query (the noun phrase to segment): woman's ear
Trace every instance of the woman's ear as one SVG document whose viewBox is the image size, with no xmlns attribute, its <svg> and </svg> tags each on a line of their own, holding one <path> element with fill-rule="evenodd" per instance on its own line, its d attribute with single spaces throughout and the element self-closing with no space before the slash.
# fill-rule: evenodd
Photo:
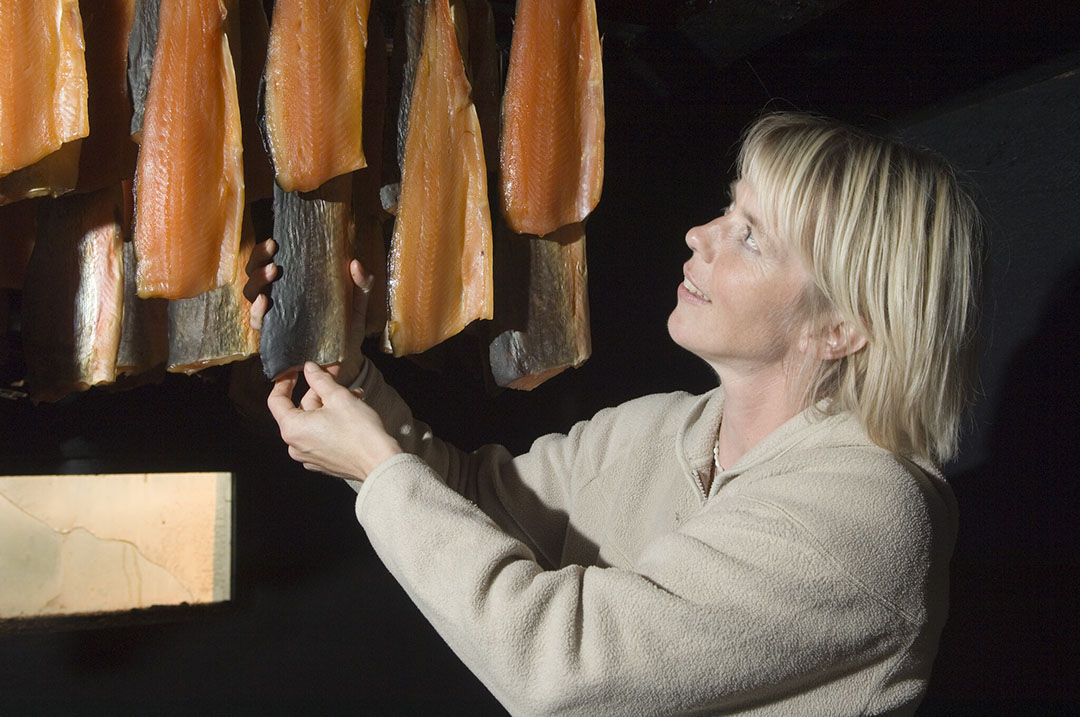
<svg viewBox="0 0 1080 717">
<path fill-rule="evenodd" d="M 856 327 L 836 315 L 823 330 L 815 336 L 809 333 L 804 336 L 800 346 L 804 352 L 819 360 L 835 360 L 855 353 L 864 347 L 867 342 L 865 335 Z"/>
</svg>

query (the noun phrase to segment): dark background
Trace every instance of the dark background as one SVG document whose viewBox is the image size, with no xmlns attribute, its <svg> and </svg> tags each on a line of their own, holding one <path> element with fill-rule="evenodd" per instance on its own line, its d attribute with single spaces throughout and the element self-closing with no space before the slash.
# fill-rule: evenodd
<svg viewBox="0 0 1080 717">
<path fill-rule="evenodd" d="M 479 375 L 466 369 L 440 373 L 379 355 L 374 358 L 421 418 L 464 449 L 495 440 L 521 451 L 542 432 L 565 429 L 599 409 L 647 392 L 712 388 L 711 370 L 668 340 L 665 323 L 688 251 L 682 239 L 689 226 L 712 219 L 722 208 L 739 131 L 763 109 L 809 109 L 882 131 L 894 131 L 948 155 L 971 181 L 990 228 L 982 392 L 960 459 L 946 468 L 961 505 L 961 530 L 953 563 L 953 605 L 922 714 L 1067 714 L 1080 710 L 1080 666 L 1075 598 L 1080 568 L 1073 514 L 1077 507 L 1080 319 L 1080 12 L 1073 3 L 887 2 L 598 2 L 604 46 L 607 123 L 605 193 L 587 226 L 594 356 L 529 393 L 490 393 Z M 226 470 L 236 473 L 233 600 L 222 607 L 163 615 L 135 624 L 62 623 L 0 634 L 0 714 L 96 713 L 417 713 L 499 714 L 501 709 L 434 633 L 378 561 L 353 516 L 353 493 L 343 482 L 298 470 L 266 424 L 242 412 L 227 394 L 232 368 L 222 368 L 121 392 L 94 390 L 47 406 L 0 398 L 0 473 Z M 505 45 L 513 3 L 494 4 Z"/>
</svg>

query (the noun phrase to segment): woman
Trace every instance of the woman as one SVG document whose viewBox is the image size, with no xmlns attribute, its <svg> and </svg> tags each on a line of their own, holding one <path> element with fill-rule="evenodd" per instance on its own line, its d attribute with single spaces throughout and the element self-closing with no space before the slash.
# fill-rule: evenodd
<svg viewBox="0 0 1080 717">
<path fill-rule="evenodd" d="M 304 368 L 310 388 L 297 408 L 290 399 L 296 377 L 279 380 L 267 401 L 293 457 L 308 468 L 347 478 L 358 491 L 356 513 L 382 560 L 453 649 L 512 713 L 612 714 L 731 713 L 842 715 L 913 711 L 924 691 L 947 609 L 948 566 L 956 529 L 955 499 L 936 466 L 955 452 L 968 390 L 977 260 L 977 213 L 943 161 L 826 120 L 795 113 L 758 119 L 744 137 L 730 207 L 723 215 L 688 232 L 689 258 L 668 325 L 672 339 L 713 366 L 721 387 L 699 397 L 681 393 L 648 396 L 602 412 L 563 435 L 544 436 L 517 459 L 496 445 L 466 455 L 432 436 L 370 364 L 343 369 L 338 377 L 352 392 L 313 364 Z M 251 288 L 262 290 L 275 272 L 272 265 L 252 270 Z M 258 323 L 267 303 L 260 297 L 252 311 Z"/>
</svg>

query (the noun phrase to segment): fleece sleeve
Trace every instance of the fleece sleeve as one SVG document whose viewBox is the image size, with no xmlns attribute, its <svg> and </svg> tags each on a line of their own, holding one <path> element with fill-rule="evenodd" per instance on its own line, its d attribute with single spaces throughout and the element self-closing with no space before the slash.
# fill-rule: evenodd
<svg viewBox="0 0 1080 717">
<path fill-rule="evenodd" d="M 860 714 L 873 687 L 852 674 L 873 675 L 868 664 L 887 662 L 910 631 L 812 545 L 796 522 L 772 505 L 750 498 L 736 500 L 650 542 L 631 569 L 572 566 L 545 571 L 533 549 L 504 531 L 472 503 L 448 488 L 425 462 L 413 455 L 398 455 L 377 468 L 359 490 L 356 514 L 383 562 L 456 653 L 513 714 L 663 714 L 699 710 L 711 713 L 768 706 L 794 699 L 786 708 L 802 714 Z"/>
<path fill-rule="evenodd" d="M 580 435 L 587 430 L 588 422 L 581 422 L 567 435 L 551 434 L 537 440 L 528 454 L 515 460 L 503 446 L 489 445 L 472 452 L 464 452 L 436 437 L 425 423 L 414 418 L 407 404 L 369 362 L 358 383 L 364 390 L 365 401 L 378 411 L 388 432 L 395 437 L 405 452 L 420 457 L 448 487 L 478 506 L 502 529 L 527 545 L 546 568 L 560 564 L 575 485 L 590 480 L 589 463 L 579 455 Z M 361 483 L 349 482 L 358 491 Z"/>
</svg>

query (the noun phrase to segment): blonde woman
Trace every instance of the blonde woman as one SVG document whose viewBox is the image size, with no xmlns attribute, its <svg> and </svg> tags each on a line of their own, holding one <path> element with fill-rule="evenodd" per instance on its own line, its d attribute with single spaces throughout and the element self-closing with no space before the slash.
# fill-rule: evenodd
<svg viewBox="0 0 1080 717">
<path fill-rule="evenodd" d="M 923 696 L 947 610 L 948 567 L 956 529 L 956 503 L 937 466 L 954 453 L 971 380 L 969 372 L 978 260 L 976 210 L 947 165 L 936 158 L 827 120 L 799 114 L 775 114 L 757 120 L 744 135 L 729 209 L 685 235 L 690 251 L 667 327 L 673 339 L 714 368 L 721 386 L 705 395 L 653 394 L 601 412 L 564 435 L 545 435 L 518 458 L 496 445 L 465 454 L 435 438 L 369 364 L 354 364 L 335 378 L 313 365 L 304 368 L 310 389 L 297 408 L 291 399 L 295 376 L 278 381 L 267 401 L 293 457 L 307 468 L 343 477 L 357 489 L 356 514 L 381 558 L 455 652 L 514 714 L 910 714 Z M 260 292 L 275 273 L 257 259 L 249 288 Z M 260 297 L 252 312 L 258 323 L 267 302 Z"/>
</svg>

